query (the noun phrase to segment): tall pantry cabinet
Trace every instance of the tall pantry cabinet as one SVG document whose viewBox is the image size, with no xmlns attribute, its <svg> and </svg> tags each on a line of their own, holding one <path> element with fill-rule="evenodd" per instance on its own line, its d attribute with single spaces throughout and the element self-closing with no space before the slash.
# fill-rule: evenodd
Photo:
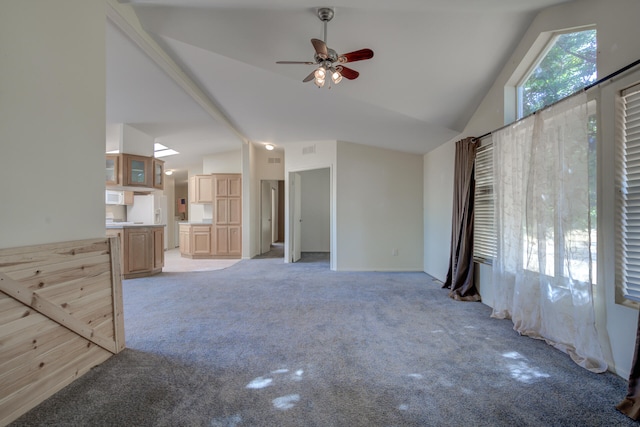
<svg viewBox="0 0 640 427">
<path fill-rule="evenodd" d="M 212 251 L 215 256 L 220 256 L 239 257 L 242 253 L 242 218 L 241 193 L 242 187 L 241 176 L 238 174 L 213 174 L 214 187 L 213 202 L 214 219 L 213 224 L 213 243 Z"/>
</svg>

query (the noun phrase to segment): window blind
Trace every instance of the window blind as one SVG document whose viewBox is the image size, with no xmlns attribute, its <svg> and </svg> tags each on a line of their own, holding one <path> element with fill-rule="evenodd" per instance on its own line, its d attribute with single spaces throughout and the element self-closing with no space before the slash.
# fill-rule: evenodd
<svg viewBox="0 0 640 427">
<path fill-rule="evenodd" d="M 496 252 L 496 236 L 494 222 L 493 168 L 493 144 L 491 138 L 489 137 L 482 141 L 476 153 L 475 166 L 474 217 L 474 250 L 473 254 L 475 262 L 491 264 Z"/>
<path fill-rule="evenodd" d="M 628 299 L 640 302 L 640 84 L 622 91 L 621 118 L 617 123 L 621 126 L 622 152 L 622 162 L 619 211 L 620 219 L 619 231 L 621 255 L 621 282 L 624 296 Z"/>
</svg>

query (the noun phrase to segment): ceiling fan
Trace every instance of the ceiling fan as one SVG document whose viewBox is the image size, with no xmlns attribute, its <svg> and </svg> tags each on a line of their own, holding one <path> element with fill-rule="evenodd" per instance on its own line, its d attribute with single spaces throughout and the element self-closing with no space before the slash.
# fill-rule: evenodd
<svg viewBox="0 0 640 427">
<path fill-rule="evenodd" d="M 312 37 L 311 42 L 315 50 L 314 62 L 308 61 L 277 61 L 276 64 L 294 64 L 317 65 L 319 66 L 305 78 L 302 82 L 308 82 L 312 80 L 319 88 L 324 86 L 327 75 L 329 75 L 333 83 L 337 84 L 341 81 L 343 77 L 353 81 L 359 76 L 359 72 L 342 65 L 347 63 L 370 59 L 375 55 L 371 49 L 363 49 L 339 55 L 332 49 L 328 47 L 326 43 L 327 35 L 327 24 L 334 16 L 334 11 L 330 8 L 319 8 L 317 11 L 318 18 L 324 23 L 324 41 Z"/>
</svg>

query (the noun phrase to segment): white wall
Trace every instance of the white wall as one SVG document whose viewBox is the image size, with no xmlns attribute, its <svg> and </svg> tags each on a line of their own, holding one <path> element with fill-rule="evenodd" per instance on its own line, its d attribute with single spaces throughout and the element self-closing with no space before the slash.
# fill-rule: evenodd
<svg viewBox="0 0 640 427">
<path fill-rule="evenodd" d="M 368 271 L 423 271 L 423 160 L 422 156 L 339 141 L 337 149 L 337 246 L 340 253 L 337 263 L 337 270 Z M 398 256 L 393 255 L 393 249 L 397 249 Z"/>
<path fill-rule="evenodd" d="M 255 170 L 257 181 L 264 180 L 284 180 L 284 169 L 285 159 L 284 150 L 282 149 L 270 151 L 264 149 L 262 145 L 254 145 L 256 155 L 255 164 L 256 170 Z"/>
<path fill-rule="evenodd" d="M 105 119 L 105 13 L 103 3 L 83 0 L 37 1 L 0 1 L 0 131 L 0 196 L 2 203 L 0 214 L 0 247 L 4 248 L 105 236 L 104 179 Z"/>
<path fill-rule="evenodd" d="M 154 137 L 151 136 L 139 130 L 128 124 L 120 124 L 120 147 L 119 149 L 121 153 L 131 154 L 149 157 L 154 156 Z"/>
<path fill-rule="evenodd" d="M 302 190 L 302 206 L 301 217 L 303 221 L 301 229 L 301 252 L 330 252 L 330 168 L 313 170 L 301 172 Z"/>
<path fill-rule="evenodd" d="M 203 163 L 202 172 L 203 174 L 222 173 L 242 173 L 242 154 L 240 149 L 233 151 L 209 155 L 203 157 Z"/>
<path fill-rule="evenodd" d="M 256 159 L 258 155 L 256 147 L 253 143 L 242 144 L 242 167 L 243 203 L 242 250 L 242 255 L 243 259 L 251 258 L 259 254 L 260 248 L 260 182 L 256 179 L 257 163 Z"/>
<path fill-rule="evenodd" d="M 424 271 L 441 281 L 445 280 L 448 268 L 449 260 L 452 217 L 453 193 L 453 178 L 454 174 L 453 167 L 455 156 L 455 144 L 445 144 L 432 151 L 428 156 L 424 156 Z"/>
<path fill-rule="evenodd" d="M 462 136 L 483 134 L 498 128 L 513 117 L 513 109 L 508 105 L 505 109 L 505 87 L 519 65 L 541 33 L 563 29 L 596 24 L 598 36 L 598 75 L 602 77 L 640 58 L 640 27 L 636 22 L 640 12 L 640 2 L 633 0 L 581 0 L 546 9 L 537 16 L 499 75 L 491 89 L 467 125 Z M 598 274 L 595 300 L 598 332 L 611 369 L 623 377 L 628 376 L 633 355 L 638 311 L 615 304 L 615 198 L 616 190 L 614 184 L 614 99 L 616 91 L 628 84 L 640 80 L 640 71 L 632 75 L 590 91 L 590 95 L 599 98 L 601 139 L 599 148 L 598 219 Z M 448 226 L 447 237 L 442 237 L 440 243 L 428 242 L 429 237 L 425 232 L 425 271 L 438 277 L 446 270 L 448 261 L 441 257 L 438 246 L 449 248 L 450 221 L 443 222 L 441 218 L 451 212 L 451 205 L 445 206 L 425 202 L 425 230 Z M 452 156 L 454 141 L 450 141 L 447 148 L 435 150 L 425 156 L 425 182 L 440 179 L 443 173 L 441 164 L 450 164 L 453 169 Z M 492 292 L 491 274 L 490 267 L 482 266 L 480 270 L 480 290 L 485 303 L 490 304 Z M 438 197 L 434 189 L 425 187 L 425 200 L 432 200 Z M 452 188 L 453 171 L 448 186 Z"/>
</svg>

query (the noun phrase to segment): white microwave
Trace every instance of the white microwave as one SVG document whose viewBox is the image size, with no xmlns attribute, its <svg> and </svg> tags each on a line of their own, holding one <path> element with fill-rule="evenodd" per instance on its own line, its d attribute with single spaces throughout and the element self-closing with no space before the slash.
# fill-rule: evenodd
<svg viewBox="0 0 640 427">
<path fill-rule="evenodd" d="M 108 205 L 124 205 L 124 191 L 104 190 L 106 191 L 105 196 L 105 203 Z"/>
</svg>

